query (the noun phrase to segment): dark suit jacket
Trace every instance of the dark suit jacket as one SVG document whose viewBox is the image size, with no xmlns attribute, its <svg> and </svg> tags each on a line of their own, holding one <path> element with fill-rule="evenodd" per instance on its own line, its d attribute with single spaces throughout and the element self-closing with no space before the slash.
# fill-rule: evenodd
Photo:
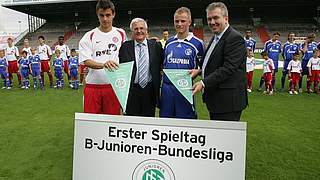
<svg viewBox="0 0 320 180">
<path fill-rule="evenodd" d="M 156 101 L 153 102 L 159 103 L 159 99 L 160 81 L 161 83 L 160 76 L 160 68 L 163 62 L 163 51 L 162 47 L 160 43 L 155 41 L 156 40 L 147 40 L 148 46 L 150 65 L 150 72 L 152 77 L 152 81 L 153 89 L 155 97 L 151 97 Z M 134 65 L 132 74 L 130 90 L 132 87 L 132 85 L 134 82 L 137 71 L 136 64 L 135 51 L 134 44 L 134 40 L 130 40 L 123 43 L 119 51 L 119 62 L 122 63 L 133 61 L 134 61 Z M 129 92 L 129 99 L 131 95 L 131 90 Z"/>
<path fill-rule="evenodd" d="M 203 95 L 203 99 L 207 106 L 209 112 L 218 113 L 226 113 L 240 111 L 244 109 L 248 104 L 247 94 L 246 71 L 246 53 L 245 42 L 241 34 L 229 26 L 228 28 L 218 42 L 215 47 L 211 54 L 205 69 L 201 69 L 204 71 L 204 77 L 203 82 L 205 86 Z M 200 64 L 202 68 L 203 61 L 207 53 L 207 51 Z M 207 49 L 209 49 L 211 42 Z"/>
</svg>

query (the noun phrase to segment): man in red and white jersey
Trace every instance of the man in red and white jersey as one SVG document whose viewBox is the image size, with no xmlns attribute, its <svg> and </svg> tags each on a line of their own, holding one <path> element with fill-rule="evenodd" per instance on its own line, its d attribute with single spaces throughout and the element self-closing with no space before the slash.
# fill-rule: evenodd
<svg viewBox="0 0 320 180">
<path fill-rule="evenodd" d="M 86 33 L 81 40 L 79 44 L 79 61 L 84 63 L 89 69 L 88 75 L 86 77 L 86 83 L 84 91 L 84 112 L 87 113 L 107 114 L 120 115 L 120 104 L 115 94 L 103 68 L 109 68 L 107 69 L 117 68 L 119 60 L 118 56 L 120 47 L 126 38 L 124 30 L 112 26 L 113 21 L 115 14 L 115 8 L 113 3 L 109 0 L 99 0 L 96 6 L 96 13 L 99 20 L 100 26 Z"/>
<path fill-rule="evenodd" d="M 30 44 L 28 39 L 26 39 L 28 38 L 24 39 L 23 48 L 22 47 L 22 52 L 25 51 L 27 52 L 27 58 L 30 58 L 28 57 L 32 55 L 31 50 Z"/>
<path fill-rule="evenodd" d="M 19 58 L 19 51 L 17 47 L 13 45 L 13 40 L 12 38 L 8 38 L 7 41 L 8 45 L 5 51 L 6 58 L 8 62 L 8 68 L 9 78 L 12 86 L 13 83 L 12 78 L 13 77 L 12 74 L 15 73 L 16 73 L 18 78 L 19 84 L 20 86 L 21 84 L 21 76 L 19 70 L 18 61 L 17 61 Z"/>
<path fill-rule="evenodd" d="M 68 78 L 69 83 L 70 85 L 70 78 L 69 69 L 68 60 L 70 56 L 70 50 L 68 46 L 64 43 L 64 36 L 59 36 L 58 39 L 58 45 L 55 46 L 55 50 L 59 49 L 61 53 L 60 57 L 63 59 L 64 63 L 64 71 Z"/>
<path fill-rule="evenodd" d="M 39 36 L 38 39 L 39 45 L 37 48 L 37 52 L 40 57 L 41 63 L 41 77 L 43 81 L 43 84 L 45 84 L 44 77 L 44 73 L 45 71 L 48 75 L 50 83 L 50 86 L 52 89 L 53 85 L 53 77 L 50 68 L 50 60 L 52 55 L 52 51 L 50 47 L 49 46 L 45 44 L 45 40 L 44 36 Z"/>
</svg>

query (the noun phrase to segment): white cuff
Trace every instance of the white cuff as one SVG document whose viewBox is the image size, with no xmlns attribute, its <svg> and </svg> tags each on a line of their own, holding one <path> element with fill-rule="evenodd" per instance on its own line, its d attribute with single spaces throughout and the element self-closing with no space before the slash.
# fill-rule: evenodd
<svg viewBox="0 0 320 180">
<path fill-rule="evenodd" d="M 203 81 L 202 80 L 200 81 L 203 86 L 204 88 L 205 86 L 205 85 Z"/>
</svg>

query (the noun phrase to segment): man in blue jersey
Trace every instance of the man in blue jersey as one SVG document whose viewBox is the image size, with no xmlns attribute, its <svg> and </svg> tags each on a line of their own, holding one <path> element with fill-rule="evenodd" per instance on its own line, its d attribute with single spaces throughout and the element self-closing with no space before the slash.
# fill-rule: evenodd
<svg viewBox="0 0 320 180">
<path fill-rule="evenodd" d="M 299 91 L 301 94 L 302 90 L 302 80 L 304 75 L 308 75 L 309 74 L 307 65 L 309 60 L 313 55 L 313 50 L 317 48 L 317 45 L 315 41 L 315 35 L 316 34 L 312 33 L 308 35 L 306 41 L 301 46 L 301 50 L 303 55 L 302 58 L 302 77 L 300 78 L 299 85 Z M 307 85 L 309 81 L 309 80 L 308 76 L 307 79 Z"/>
<path fill-rule="evenodd" d="M 280 34 L 279 32 L 275 32 L 273 35 L 272 39 L 268 40 L 265 44 L 264 49 L 264 51 L 268 53 L 269 58 L 272 59 L 275 67 L 272 77 L 272 85 L 274 91 L 275 89 L 275 78 L 276 74 L 278 71 L 278 66 L 279 56 L 281 53 L 281 43 L 279 40 Z M 261 77 L 259 88 L 261 91 L 262 86 L 264 82 L 263 77 Z"/>
<path fill-rule="evenodd" d="M 199 60 L 200 60 L 204 53 L 204 47 L 203 42 L 192 34 L 189 30 L 191 23 L 191 13 L 189 9 L 185 7 L 180 7 L 182 8 L 177 9 L 174 15 L 174 24 L 177 34 L 173 37 L 169 38 L 166 43 L 164 56 L 165 55 L 163 66 L 164 69 L 197 69 Z M 195 109 L 187 100 L 176 88 L 170 81 L 165 74 L 163 77 L 163 83 L 161 91 L 160 117 L 181 118 L 187 118 L 191 119 L 196 117 Z"/>
<path fill-rule="evenodd" d="M 283 45 L 282 56 L 284 60 L 284 64 L 282 73 L 281 84 L 281 90 L 283 91 L 285 83 L 286 75 L 288 74 L 288 70 L 287 68 L 290 61 L 293 60 L 293 56 L 294 54 L 299 52 L 299 45 L 295 43 L 294 44 L 294 40 L 295 34 L 292 32 L 288 34 L 288 41 Z M 291 87 L 290 84 L 289 87 Z"/>
<path fill-rule="evenodd" d="M 252 34 L 251 30 L 247 29 L 249 30 L 246 30 L 244 40 L 245 38 L 245 45 L 247 49 L 251 49 L 253 53 L 255 51 L 256 45 L 256 40 L 251 37 L 252 35 Z"/>
</svg>

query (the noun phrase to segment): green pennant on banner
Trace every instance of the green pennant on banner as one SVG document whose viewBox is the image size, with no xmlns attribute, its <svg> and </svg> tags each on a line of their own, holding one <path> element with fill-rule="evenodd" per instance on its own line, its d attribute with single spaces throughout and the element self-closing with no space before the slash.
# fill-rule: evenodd
<svg viewBox="0 0 320 180">
<path fill-rule="evenodd" d="M 130 62 L 119 64 L 119 68 L 118 69 L 113 71 L 109 71 L 108 69 L 105 69 L 106 74 L 119 101 L 122 107 L 124 113 L 126 112 L 126 108 L 127 102 L 130 86 L 132 73 L 134 62 L 132 61 Z"/>
<path fill-rule="evenodd" d="M 193 104 L 192 87 L 192 80 L 188 70 L 184 69 L 163 69 L 164 72 L 169 79 L 183 96 L 192 104 Z"/>
</svg>

